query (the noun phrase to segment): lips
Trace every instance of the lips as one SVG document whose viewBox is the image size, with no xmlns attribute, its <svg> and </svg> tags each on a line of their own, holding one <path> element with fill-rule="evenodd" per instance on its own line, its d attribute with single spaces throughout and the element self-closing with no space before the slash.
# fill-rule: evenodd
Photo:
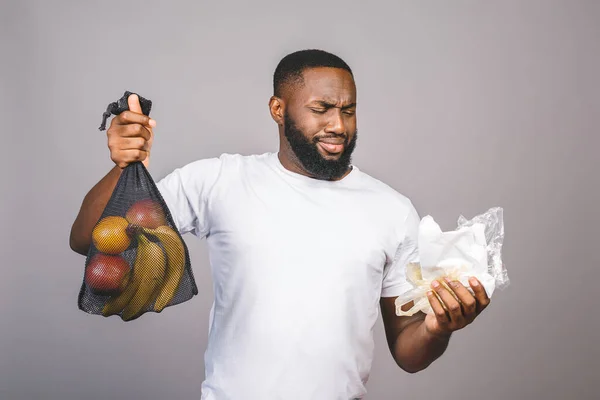
<svg viewBox="0 0 600 400">
<path fill-rule="evenodd" d="M 330 144 L 323 142 L 320 141 L 319 144 L 325 151 L 332 154 L 336 154 L 342 152 L 344 148 L 344 144 Z"/>
<path fill-rule="evenodd" d="M 335 138 L 323 138 L 318 141 L 318 145 L 324 150 L 328 153 L 333 154 L 337 154 L 342 152 L 344 148 L 345 142 L 343 139 Z"/>
</svg>

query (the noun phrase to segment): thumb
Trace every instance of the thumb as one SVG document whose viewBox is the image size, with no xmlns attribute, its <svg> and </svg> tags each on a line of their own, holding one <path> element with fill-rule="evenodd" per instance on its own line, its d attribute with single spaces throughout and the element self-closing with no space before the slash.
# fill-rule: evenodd
<svg viewBox="0 0 600 400">
<path fill-rule="evenodd" d="M 139 98 L 137 94 L 131 94 L 128 98 L 128 104 L 130 111 L 141 114 L 143 113 L 141 107 L 139 100 Z"/>
</svg>

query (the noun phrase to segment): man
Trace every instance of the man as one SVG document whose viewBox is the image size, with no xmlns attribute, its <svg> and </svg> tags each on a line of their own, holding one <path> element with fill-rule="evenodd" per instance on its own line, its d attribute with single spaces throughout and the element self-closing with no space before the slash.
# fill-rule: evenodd
<svg viewBox="0 0 600 400">
<path fill-rule="evenodd" d="M 270 114 L 279 127 L 280 151 L 258 155 L 223 154 L 219 157 L 196 161 L 177 169 L 157 183 L 182 235 L 189 232 L 208 241 L 215 296 L 210 318 L 210 333 L 206 355 L 206 378 L 202 385 L 202 399 L 351 399 L 364 397 L 372 360 L 374 326 L 381 308 L 388 344 L 396 363 L 410 374 L 426 368 L 446 350 L 451 333 L 466 326 L 490 303 L 481 284 L 474 279 L 471 284 L 474 296 L 458 282 L 450 283 L 460 302 L 440 285 L 431 288 L 439 294 L 448 312 L 433 294 L 428 297 L 436 314 L 398 317 L 395 312 L 395 298 L 410 289 L 403 270 L 408 262 L 416 261 L 419 216 L 408 199 L 350 163 L 357 139 L 356 118 L 356 89 L 351 68 L 338 56 L 319 50 L 304 50 L 283 57 L 274 74 L 274 94 L 269 101 Z M 143 115 L 136 96 L 129 97 L 130 110 L 115 117 L 107 133 L 111 157 L 117 166 L 87 194 L 71 233 L 71 249 L 86 255 L 92 230 L 108 200 L 122 169 L 134 160 L 149 164 L 155 121 Z"/>
</svg>

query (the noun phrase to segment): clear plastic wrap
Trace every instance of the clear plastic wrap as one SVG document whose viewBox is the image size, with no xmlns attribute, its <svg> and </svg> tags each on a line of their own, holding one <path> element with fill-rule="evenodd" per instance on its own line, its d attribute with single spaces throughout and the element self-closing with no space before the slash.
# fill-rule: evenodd
<svg viewBox="0 0 600 400">
<path fill-rule="evenodd" d="M 458 228 L 467 226 L 471 226 L 476 223 L 482 223 L 485 227 L 485 234 L 487 246 L 488 260 L 488 272 L 495 280 L 495 288 L 501 290 L 507 287 L 510 283 L 507 271 L 502 260 L 502 250 L 504 235 L 503 208 L 499 207 L 495 207 L 482 214 L 479 215 L 470 220 L 461 215 L 458 219 Z"/>
<path fill-rule="evenodd" d="M 468 234 L 472 232 L 477 237 L 473 246 L 478 246 L 483 256 L 479 268 L 473 266 L 472 259 L 469 254 L 462 257 L 444 259 L 434 265 L 427 265 L 421 266 L 420 262 L 410 263 L 406 266 L 406 276 L 413 289 L 398 297 L 395 303 L 397 316 L 410 316 L 420 311 L 429 314 L 432 310 L 427 297 L 427 293 L 431 288 L 431 284 L 434 279 L 440 279 L 440 284 L 447 286 L 442 278 L 447 277 L 453 280 L 458 280 L 471 291 L 468 281 L 470 276 L 475 276 L 481 281 L 487 293 L 491 297 L 495 289 L 505 289 L 509 284 L 509 278 L 502 259 L 502 248 L 504 236 L 503 209 L 499 207 L 494 207 L 468 221 L 462 214 L 458 220 L 458 226 L 455 232 Z M 444 241 L 440 230 L 440 235 L 434 244 L 441 248 L 440 253 L 444 254 L 452 253 L 453 246 L 457 246 L 456 236 Z M 419 240 L 419 248 L 424 248 L 432 243 L 421 243 L 423 237 L 420 231 Z M 426 216 L 421 222 L 420 230 L 428 217 L 429 224 L 434 223 L 430 216 Z M 411 302 L 415 302 L 409 310 L 403 311 L 402 307 Z M 457 249 L 455 253 L 464 253 L 464 249 Z M 487 253 L 487 262 L 485 265 L 485 256 L 483 247 Z M 420 258 L 422 263 L 424 258 L 420 251 Z M 429 253 L 427 259 L 432 260 Z"/>
</svg>

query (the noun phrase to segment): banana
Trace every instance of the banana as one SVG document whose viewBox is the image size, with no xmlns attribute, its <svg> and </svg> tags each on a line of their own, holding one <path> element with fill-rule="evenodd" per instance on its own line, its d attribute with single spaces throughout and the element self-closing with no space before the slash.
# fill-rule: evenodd
<svg viewBox="0 0 600 400">
<path fill-rule="evenodd" d="M 151 242 L 145 235 L 141 234 L 138 237 L 138 252 L 139 256 L 136 260 L 137 272 L 139 279 L 139 283 L 134 295 L 124 308 L 121 316 L 124 321 L 129 321 L 140 316 L 155 299 L 159 292 L 158 289 L 165 276 L 166 268 L 166 259 L 165 254 L 159 244 Z"/>
<path fill-rule="evenodd" d="M 167 255 L 167 269 L 165 278 L 158 295 L 154 307 L 154 311 L 161 312 L 174 297 L 184 273 L 186 259 L 185 254 L 184 246 L 177 232 L 171 228 L 163 225 L 155 229 L 142 228 L 143 233 L 155 236 L 162 243 Z"/>
<path fill-rule="evenodd" d="M 113 315 L 119 314 L 132 299 L 139 287 L 141 280 L 142 272 L 144 268 L 143 264 L 147 261 L 146 249 L 142 243 L 140 243 L 137 250 L 137 254 L 133 270 L 128 284 L 122 293 L 109 299 L 103 308 L 102 315 L 106 317 Z"/>
</svg>

